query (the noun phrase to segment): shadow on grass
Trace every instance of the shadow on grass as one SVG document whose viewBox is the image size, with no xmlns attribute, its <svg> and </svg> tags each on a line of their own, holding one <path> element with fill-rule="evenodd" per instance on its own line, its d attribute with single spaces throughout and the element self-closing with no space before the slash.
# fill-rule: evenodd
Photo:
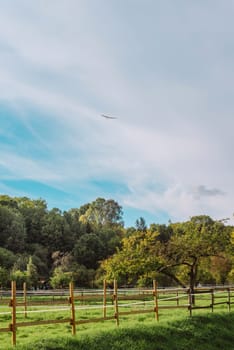
<svg viewBox="0 0 234 350">
<path fill-rule="evenodd" d="M 121 328 L 110 331 L 106 331 L 98 332 L 94 334 L 77 336 L 72 338 L 43 339 L 29 345 L 15 348 L 21 350 L 124 350 L 128 349 L 133 350 L 226 350 L 234 350 L 234 313 L 225 313 L 221 314 L 211 314 L 203 316 L 194 316 L 191 318 L 180 319 L 172 321 L 152 324 L 148 325 L 141 324 L 134 327 Z"/>
</svg>

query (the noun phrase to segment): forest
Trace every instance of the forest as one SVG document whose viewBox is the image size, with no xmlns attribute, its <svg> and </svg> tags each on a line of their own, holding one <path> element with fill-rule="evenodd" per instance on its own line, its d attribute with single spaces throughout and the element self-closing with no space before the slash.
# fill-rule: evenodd
<svg viewBox="0 0 234 350">
<path fill-rule="evenodd" d="M 49 210 L 44 199 L 32 199 L 25 197 L 11 197 L 7 195 L 0 195 L 0 287 L 8 288 L 11 280 L 15 280 L 19 288 L 26 282 L 32 289 L 62 288 L 67 287 L 69 282 L 73 281 L 77 287 L 97 287 L 101 285 L 104 277 L 110 285 L 116 277 L 121 286 L 144 286 L 152 283 L 152 279 L 157 279 L 159 286 L 170 286 L 177 285 L 194 287 L 199 284 L 217 284 L 234 283 L 234 227 L 224 220 L 215 220 L 206 215 L 192 216 L 188 221 L 164 224 L 152 223 L 147 226 L 143 217 L 137 219 L 134 227 L 124 227 L 122 207 L 113 199 L 98 198 L 93 202 L 65 211 L 55 208 Z"/>
</svg>

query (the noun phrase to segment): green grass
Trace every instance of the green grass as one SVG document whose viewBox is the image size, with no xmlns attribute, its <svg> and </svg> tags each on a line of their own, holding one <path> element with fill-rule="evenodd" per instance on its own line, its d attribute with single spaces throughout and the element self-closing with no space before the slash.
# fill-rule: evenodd
<svg viewBox="0 0 234 350">
<path fill-rule="evenodd" d="M 11 333 L 0 333 L 0 350 L 12 349 L 23 350 L 89 350 L 120 350 L 125 349 L 136 350 L 186 350 L 190 349 L 195 350 L 234 350 L 234 315 L 233 311 L 229 313 L 226 304 L 214 306 L 214 312 L 212 313 L 210 308 L 206 309 L 193 310 L 193 316 L 189 318 L 189 313 L 187 308 L 179 309 L 161 309 L 159 315 L 159 323 L 155 319 L 154 312 L 142 314 L 126 316 L 120 316 L 120 326 L 117 328 L 115 320 L 112 320 L 96 323 L 77 325 L 77 334 L 74 338 L 71 334 L 71 327 L 69 323 L 61 324 L 53 324 L 41 326 L 19 327 L 17 331 L 17 348 L 10 347 L 11 341 Z M 54 311 L 45 312 L 28 313 L 28 317 L 25 319 L 23 314 L 17 314 L 17 322 L 23 322 L 43 320 L 63 319 L 70 317 L 70 310 Z M 76 314 L 76 319 L 81 320 L 87 318 L 95 318 L 102 317 L 102 307 L 98 309 L 93 309 L 93 302 L 89 302 L 90 310 L 85 310 L 77 309 Z M 7 327 L 11 320 L 11 315 L 0 315 L 0 327 Z M 204 305 L 209 305 L 209 298 L 205 295 L 198 300 L 196 304 Z M 47 309 L 51 306 L 30 306 L 29 310 Z M 146 305 L 132 305 L 133 308 L 148 307 L 152 308 L 153 303 L 149 306 L 146 301 Z M 9 311 L 10 308 L 6 305 L 1 305 L 0 312 Z M 120 305 L 126 301 L 119 301 L 119 311 L 124 311 L 128 309 Z M 107 315 L 113 315 L 114 311 L 112 307 L 107 309 Z M 170 300 L 169 305 L 176 305 L 176 301 Z M 186 300 L 181 299 L 180 304 L 186 304 Z M 159 304 L 165 304 L 165 301 L 159 299 Z M 17 311 L 23 311 L 23 307 L 18 307 Z M 169 296 L 165 294 L 162 299 Z M 223 297 L 218 300 L 223 302 Z M 82 306 L 82 302 L 76 304 Z"/>
<path fill-rule="evenodd" d="M 164 320 L 158 323 L 155 321 L 146 320 L 145 322 L 138 322 L 130 321 L 122 327 L 116 328 L 112 327 L 104 331 L 99 329 L 92 330 L 92 326 L 88 331 L 78 331 L 75 337 L 69 336 L 45 338 L 28 343 L 28 345 L 18 346 L 14 349 L 21 350 L 124 350 L 128 349 L 135 350 L 186 350 L 190 349 L 199 350 L 234 350 L 234 313 L 226 313 L 219 313 L 202 315 L 198 314 L 192 317 L 175 317 L 171 320 Z"/>
</svg>

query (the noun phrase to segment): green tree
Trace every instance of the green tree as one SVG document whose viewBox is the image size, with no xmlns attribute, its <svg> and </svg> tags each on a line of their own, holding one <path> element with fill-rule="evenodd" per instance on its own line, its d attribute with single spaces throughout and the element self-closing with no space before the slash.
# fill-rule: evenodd
<svg viewBox="0 0 234 350">
<path fill-rule="evenodd" d="M 7 269 L 11 269 L 13 266 L 17 258 L 15 254 L 11 251 L 7 249 L 0 247 L 0 266 L 1 266 Z"/>
<path fill-rule="evenodd" d="M 147 230 L 147 226 L 144 218 L 142 217 L 140 217 L 140 218 L 136 220 L 136 229 L 137 231 L 141 231 L 145 232 Z"/>
<path fill-rule="evenodd" d="M 97 198 L 96 200 L 91 203 L 90 204 L 84 214 L 80 216 L 80 221 L 84 223 L 90 223 L 94 225 L 100 226 L 107 225 L 118 225 L 123 226 L 122 216 L 123 214 L 122 207 L 115 201 L 111 199 L 107 200 L 103 198 Z"/>
<path fill-rule="evenodd" d="M 24 220 L 20 212 L 15 209 L 5 206 L 0 205 L 0 246 L 12 251 L 15 253 L 22 252 L 25 247 L 25 240 L 26 236 Z"/>
<path fill-rule="evenodd" d="M 124 284 L 128 284 L 132 285 L 137 283 L 138 279 L 142 279 L 146 275 L 154 277 L 157 270 L 161 265 L 160 257 L 153 252 L 152 251 L 152 246 L 156 252 L 156 250 L 160 251 L 160 242 L 158 239 L 158 233 L 156 232 L 153 233 L 148 231 L 144 232 L 140 231 L 137 231 L 130 236 L 123 238 L 122 243 L 122 247 L 113 256 L 106 260 L 102 263 L 101 267 L 105 272 L 105 278 L 110 282 L 114 279 L 118 279 L 119 283 Z"/>
<path fill-rule="evenodd" d="M 44 278 L 48 278 L 49 276 L 51 265 L 51 261 L 49 258 L 49 251 L 48 247 L 38 243 L 31 243 L 31 244 L 27 246 L 27 256 L 32 256 L 33 263 L 36 265 L 38 272 L 39 275 Z"/>
<path fill-rule="evenodd" d="M 27 197 L 16 197 L 17 205 L 18 209 L 22 215 L 25 221 L 26 235 L 26 241 L 28 245 L 37 243 L 41 244 L 41 233 L 45 218 L 47 214 L 47 205 L 46 201 L 42 199 L 32 200 Z"/>
<path fill-rule="evenodd" d="M 196 216 L 184 223 L 172 224 L 173 234 L 168 244 L 166 245 L 164 254 L 168 264 L 160 270 L 168 270 L 172 267 L 183 265 L 183 266 L 187 267 L 189 283 L 190 288 L 193 293 L 194 288 L 198 281 L 198 275 L 199 267 L 203 259 L 207 259 L 209 257 L 215 257 L 226 258 L 224 253 L 229 247 L 231 235 L 230 228 L 225 226 L 222 222 L 213 220 L 208 216 Z"/>
<path fill-rule="evenodd" d="M 90 233 L 91 234 L 86 234 L 81 237 L 77 242 L 74 248 L 74 257 L 76 261 L 79 265 L 84 265 L 86 268 L 91 269 L 96 269 L 98 266 L 99 261 L 103 259 L 104 251 L 104 246 L 101 240 L 96 234 Z"/>
<path fill-rule="evenodd" d="M 74 242 L 70 234 L 70 227 L 62 213 L 59 209 L 55 208 L 49 211 L 44 220 L 44 224 L 42 228 L 41 237 L 41 243 L 49 249 L 49 254 L 51 254 L 55 251 L 59 250 L 60 251 L 68 251 L 72 249 Z"/>
<path fill-rule="evenodd" d="M 5 288 L 9 286 L 10 279 L 9 276 L 9 271 L 5 268 L 1 266 L 0 267 L 0 286 L 1 288 Z"/>
<path fill-rule="evenodd" d="M 225 226 L 222 222 L 213 221 L 209 216 L 197 216 L 184 223 L 170 224 L 170 239 L 162 240 L 160 230 L 155 231 L 149 230 L 146 232 L 138 232 L 122 240 L 122 248 L 112 257 L 103 263 L 102 266 L 106 272 L 107 278 L 117 278 L 125 276 L 128 281 L 135 281 L 145 275 L 161 273 L 172 279 L 176 283 L 185 286 L 184 279 L 185 273 L 187 276 L 187 281 L 193 293 L 194 288 L 198 281 L 198 272 L 203 260 L 215 256 L 224 257 L 224 253 L 228 248 L 230 244 L 230 228 Z"/>
<path fill-rule="evenodd" d="M 32 258 L 30 255 L 29 260 L 27 266 L 27 278 L 29 285 L 35 288 L 36 289 L 38 285 L 38 273 L 36 265 L 33 263 Z"/>
<path fill-rule="evenodd" d="M 74 245 L 75 240 L 79 239 L 82 235 L 86 233 L 86 224 L 83 224 L 80 220 L 80 216 L 83 215 L 81 212 L 83 213 L 83 211 L 79 209 L 73 208 L 69 210 L 64 212 L 64 217 L 69 226 L 69 230 L 70 232 L 69 234 L 72 240 Z"/>
<path fill-rule="evenodd" d="M 73 281 L 73 273 L 71 272 L 65 272 L 59 267 L 55 269 L 52 276 L 50 280 L 50 283 L 53 288 L 65 288 L 69 286 L 69 283 Z"/>
<path fill-rule="evenodd" d="M 1 206 L 5 206 L 12 209 L 18 209 L 18 205 L 17 200 L 16 198 L 13 198 L 7 195 L 0 195 L 0 204 Z"/>
<path fill-rule="evenodd" d="M 27 283 L 28 279 L 27 273 L 26 271 L 16 270 L 11 273 L 10 278 L 12 281 L 16 281 L 16 284 L 17 288 L 23 289 L 21 288 L 23 288 L 23 284 L 26 283 Z"/>
</svg>

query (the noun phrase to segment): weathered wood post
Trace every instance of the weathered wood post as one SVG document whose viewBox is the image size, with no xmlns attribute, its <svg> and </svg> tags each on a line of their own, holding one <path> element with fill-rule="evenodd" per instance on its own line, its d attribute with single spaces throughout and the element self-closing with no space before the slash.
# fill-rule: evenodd
<svg viewBox="0 0 234 350">
<path fill-rule="evenodd" d="M 157 288 L 157 284 L 156 280 L 153 280 L 153 293 L 155 305 L 155 320 L 156 318 L 158 322 L 159 319 L 158 308 L 158 299 Z"/>
<path fill-rule="evenodd" d="M 24 305 L 24 317 L 27 318 L 27 289 L 26 282 L 24 282 L 23 285 L 23 289 Z"/>
<path fill-rule="evenodd" d="M 74 289 L 73 282 L 70 282 L 69 287 L 70 295 L 69 300 L 71 307 L 71 319 L 70 323 L 72 327 L 72 335 L 76 335 L 76 321 L 75 312 L 74 295 Z"/>
<path fill-rule="evenodd" d="M 103 283 L 103 317 L 106 318 L 106 280 L 104 280 Z"/>
<path fill-rule="evenodd" d="M 214 310 L 214 302 L 215 304 L 214 297 L 214 289 L 211 289 L 211 303 L 212 313 Z"/>
<path fill-rule="evenodd" d="M 230 313 L 231 307 L 231 299 L 230 288 L 227 288 L 228 296 L 228 303 L 227 301 L 228 306 L 228 310 Z"/>
<path fill-rule="evenodd" d="M 10 327 L 12 334 L 12 345 L 15 346 L 16 344 L 16 283 L 17 282 L 13 281 L 11 283 L 11 296 L 10 305 L 12 308 L 12 321 L 10 325 Z"/>
<path fill-rule="evenodd" d="M 191 317 L 192 315 L 192 310 L 193 300 L 192 291 L 190 287 L 188 290 L 188 301 L 189 305 L 188 307 L 190 314 Z"/>
<path fill-rule="evenodd" d="M 113 296 L 114 300 L 115 316 L 117 326 L 119 326 L 119 319 L 118 304 L 118 297 L 117 282 L 118 281 L 114 280 L 114 292 Z"/>
</svg>

